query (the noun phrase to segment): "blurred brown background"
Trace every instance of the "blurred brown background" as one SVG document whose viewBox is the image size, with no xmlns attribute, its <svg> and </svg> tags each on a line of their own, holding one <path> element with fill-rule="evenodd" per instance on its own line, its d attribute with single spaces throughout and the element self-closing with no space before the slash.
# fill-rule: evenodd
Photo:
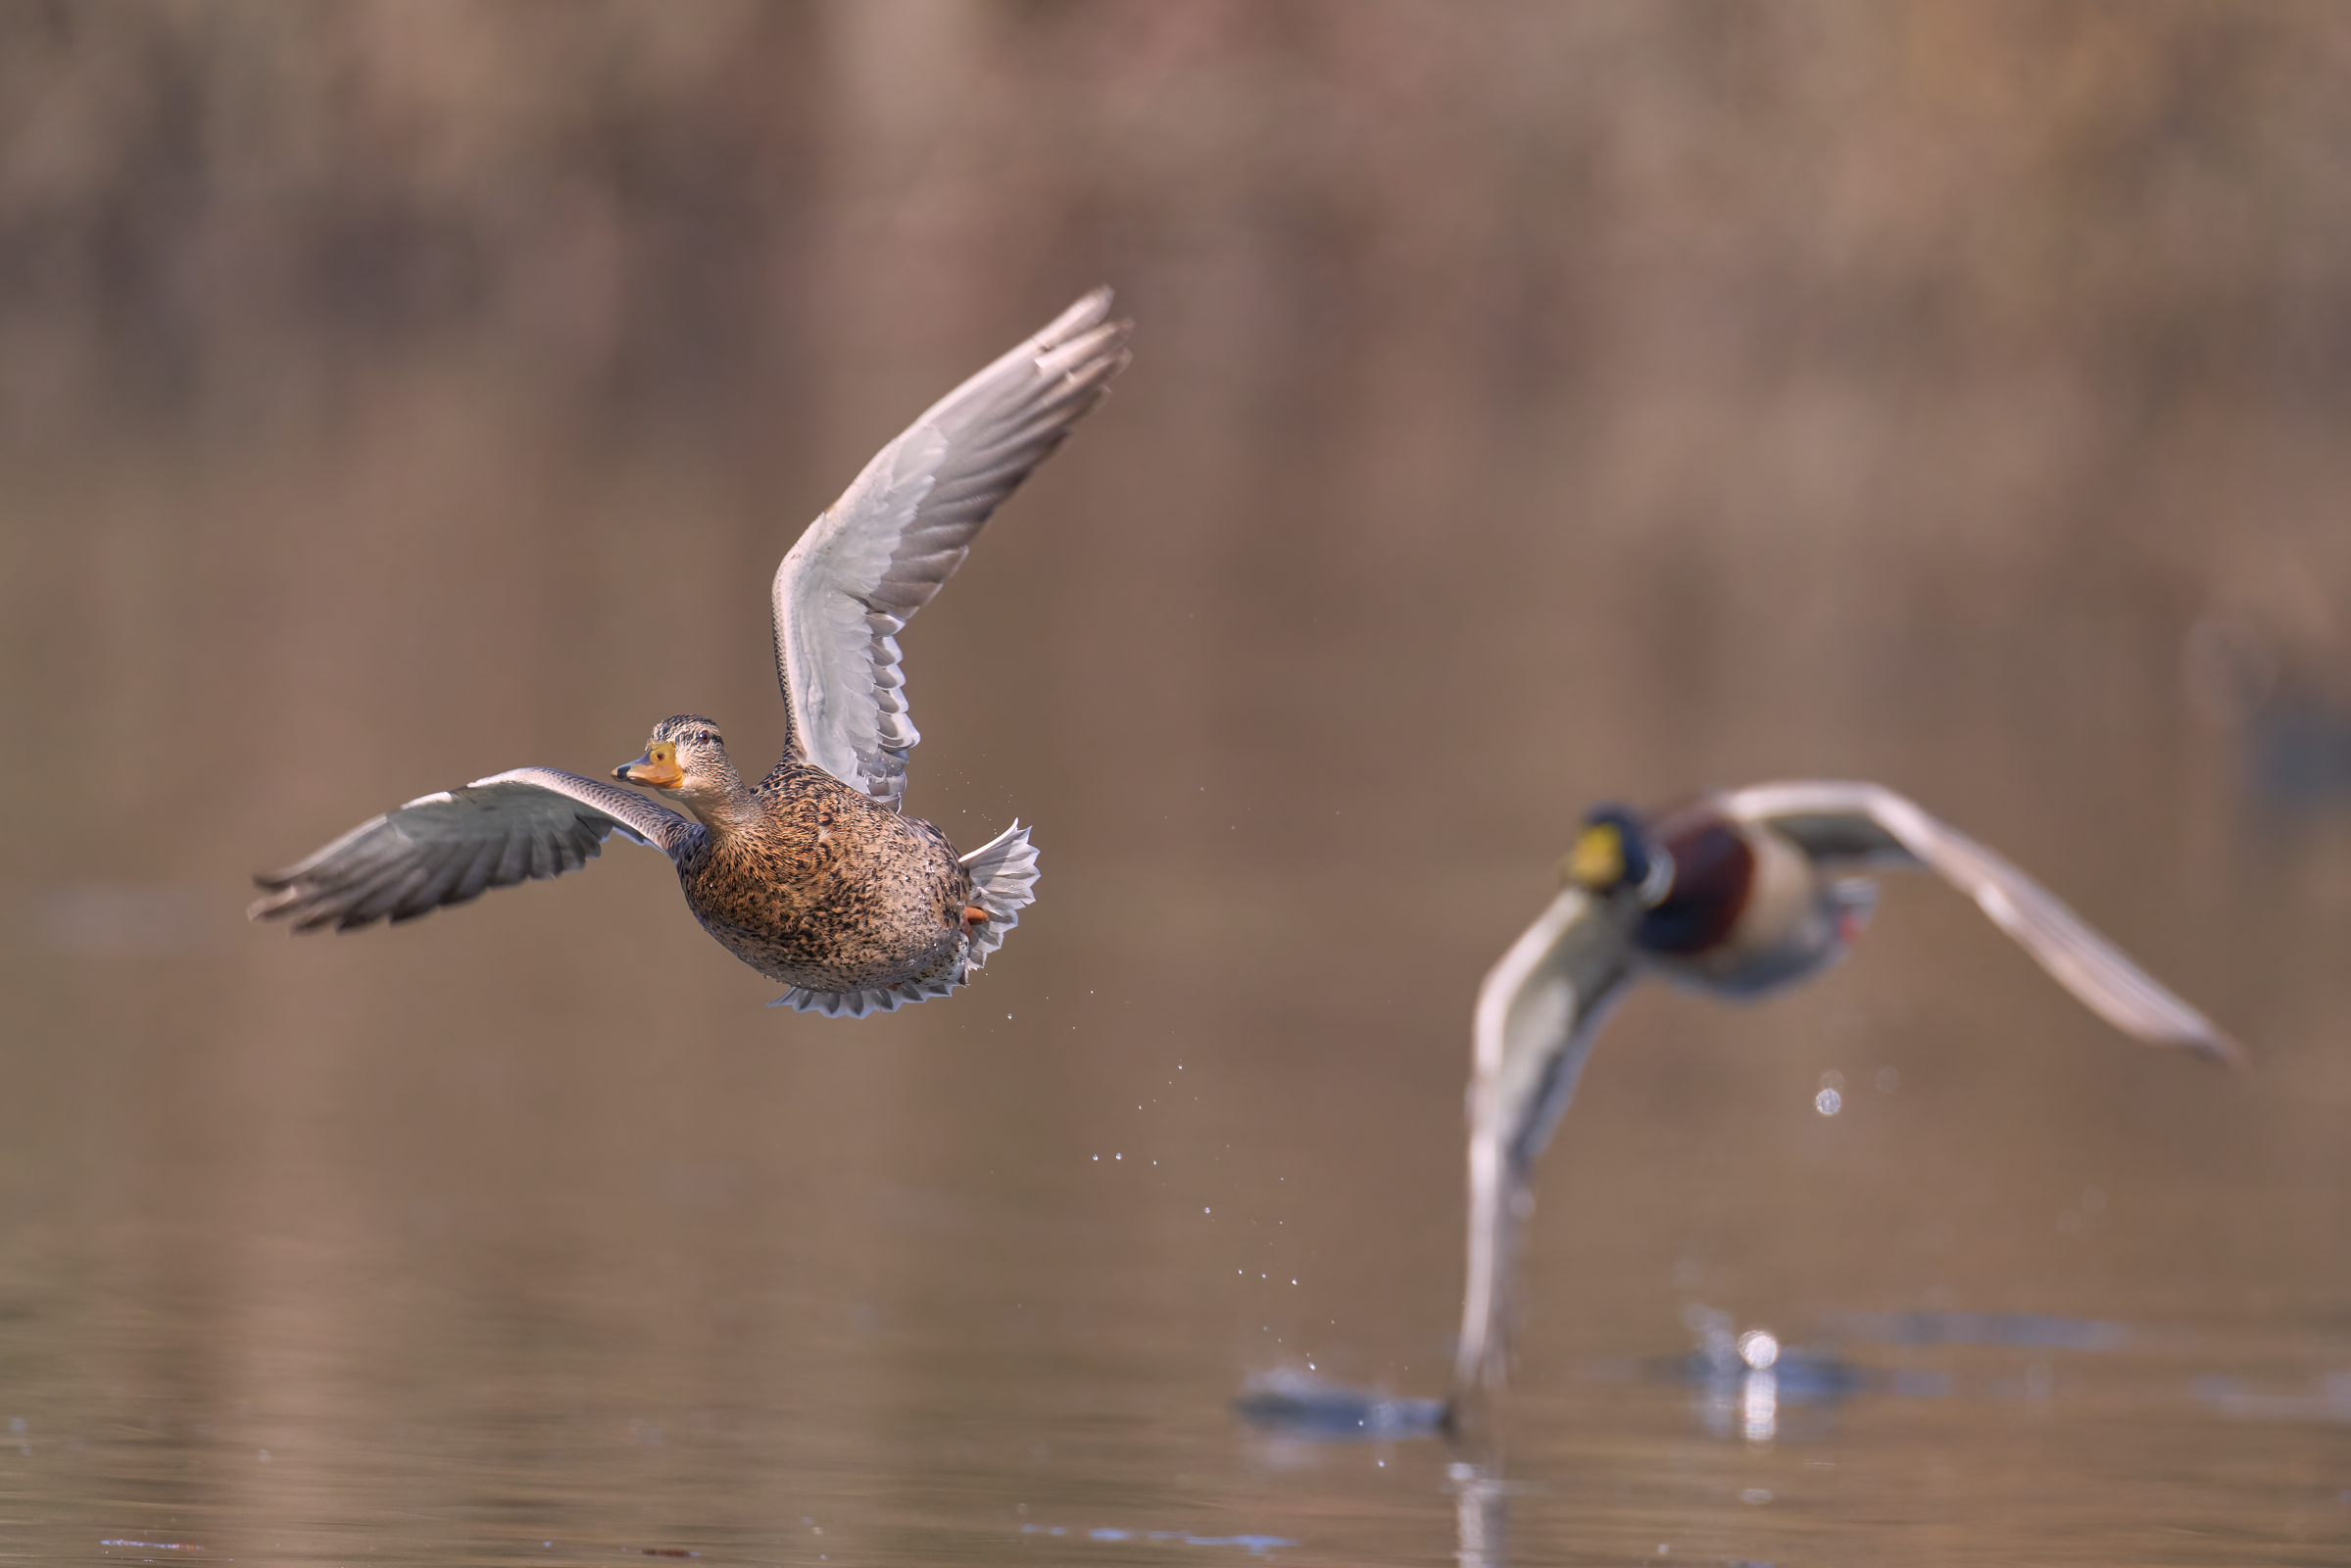
<svg viewBox="0 0 2351 1568">
<path fill-rule="evenodd" d="M 1879 778 L 2011 854 L 2257 1051 L 2249 1079 L 2130 1048 L 2071 1003 L 1954 896 L 1904 883 L 1847 969 L 1753 1010 L 1644 995 L 1613 1026 L 1544 1174 L 1528 1364 L 1678 1348 L 1684 1299 L 1783 1314 L 1939 1304 L 2311 1326 L 2351 1322 L 2344 955 L 2351 902 L 2351 16 L 2329 4 L 1100 3 L 379 4 L 0 4 L 0 685 L 10 736 L 0 1270 L 35 1323 L 153 1310 L 170 1324 L 57 1352 L 112 1387 L 254 1387 L 256 1445 L 373 1417 L 359 1364 L 607 1388 L 613 1419 L 730 1385 L 750 1355 L 843 1421 L 909 1422 L 949 1367 L 992 1366 L 988 1400 L 1113 1404 L 1151 1356 L 1208 1420 L 1241 1372 L 1295 1351 L 1431 1393 L 1458 1298 L 1459 1100 L 1476 977 L 1531 914 L 1585 806 L 1791 775 Z M 919 408 L 1098 280 L 1139 320 L 1134 367 L 904 640 L 919 725 L 908 805 L 971 845 L 1017 814 L 1040 825 L 1042 902 L 971 992 L 858 1026 L 761 1011 L 772 990 L 696 931 L 659 858 L 619 846 L 585 875 L 338 941 L 243 926 L 244 882 L 397 801 L 521 762 L 609 769 L 667 712 L 706 711 L 758 762 L 778 743 L 764 584 L 795 534 Z M 1835 1122 L 1810 1109 L 1828 1069 L 1854 1085 Z"/>
</svg>

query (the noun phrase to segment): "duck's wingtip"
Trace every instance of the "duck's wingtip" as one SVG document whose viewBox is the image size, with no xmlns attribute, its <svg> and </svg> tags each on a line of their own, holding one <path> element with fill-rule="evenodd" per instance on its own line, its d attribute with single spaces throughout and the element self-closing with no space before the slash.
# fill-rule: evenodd
<svg viewBox="0 0 2351 1568">
<path fill-rule="evenodd" d="M 1114 290 L 1106 283 L 1100 283 L 1083 293 L 1049 323 L 1038 335 L 1036 341 L 1043 347 L 1051 349 L 1101 324 L 1108 315 L 1114 298 Z"/>
<path fill-rule="evenodd" d="M 255 900 L 246 906 L 245 915 L 250 922 L 260 922 L 293 915 L 300 901 L 284 879 L 257 874 L 254 879 L 256 886 L 264 890 L 265 896 Z M 296 918 L 290 929 L 300 931 L 311 928 L 309 922 Z"/>
</svg>

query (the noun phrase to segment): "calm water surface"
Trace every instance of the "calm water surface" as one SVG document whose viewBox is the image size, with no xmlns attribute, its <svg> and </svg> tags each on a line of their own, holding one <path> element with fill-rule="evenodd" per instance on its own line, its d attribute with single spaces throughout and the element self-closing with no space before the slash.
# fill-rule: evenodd
<svg viewBox="0 0 2351 1568">
<path fill-rule="evenodd" d="M 709 1562 L 1161 1562 L 1266 1554 L 1311 1562 L 1730 1560 L 2026 1562 L 2338 1563 L 2351 1548 L 2351 1493 L 2343 1474 L 2351 1402 L 2342 1339 L 2284 1327 L 2121 1329 L 2113 1348 L 1846 1346 L 1874 1386 L 1832 1400 L 1603 1360 L 1546 1380 L 1510 1405 L 1506 1461 L 1474 1475 L 1437 1442 L 1308 1444 L 1240 1426 L 1221 1407 L 1237 1366 L 1200 1348 L 1215 1327 L 1142 1289 L 1116 1264 L 1038 1243 L 956 1240 L 906 1214 L 948 1205 L 906 1194 L 901 1214 L 870 1217 L 940 1267 L 940 1283 L 870 1299 L 780 1271 L 631 1270 L 613 1260 L 460 1256 L 447 1247 L 196 1259 L 170 1291 L 170 1238 L 118 1236 L 113 1258 L 45 1258 L 86 1289 L 10 1302 L 6 1549 L 12 1560 L 179 1560 L 583 1563 L 690 1552 Z M 316 1318 L 271 1307 L 272 1294 L 307 1289 L 349 1304 Z"/>
<path fill-rule="evenodd" d="M 0 1558 L 44 1562 L 713 1563 L 2344 1563 L 2351 1551 L 2351 448 L 2347 21 L 2330 7 L 1373 3 L 428 6 L 0 9 Z M 249 881 L 394 803 L 522 762 L 609 770 L 666 713 L 710 713 L 749 760 L 779 743 L 765 585 L 790 539 L 920 407 L 1099 280 L 1139 319 L 1134 367 L 902 639 L 920 728 L 907 804 L 966 845 L 1036 822 L 1041 900 L 972 990 L 861 1024 L 796 1016 L 691 924 L 666 866 L 621 844 L 587 871 L 392 930 L 303 941 L 241 920 Z M 1468 1012 L 1478 976 L 1538 908 L 1585 808 L 1794 775 L 1882 779 L 2015 858 L 2256 1053 L 2242 1076 L 2121 1042 L 1943 889 L 1894 883 L 1853 962 L 1752 1009 L 1643 993 L 1613 1021 L 1539 1176 L 1517 1375 L 1492 1449 L 1313 1439 L 1244 1422 L 1233 1401 L 1270 1374 L 1435 1396 L 1458 1315 Z M 1690 1358 L 1705 1333 L 1761 1329 L 1785 1347 L 1771 1378 Z"/>
<path fill-rule="evenodd" d="M 1543 1182 L 1519 1379 L 1492 1446 L 1460 1452 L 1434 1439 L 1330 1443 L 1238 1419 L 1244 1381 L 1271 1373 L 1440 1393 L 1458 1248 L 1450 1095 L 1389 1129 L 1315 1127 L 1321 1071 L 1252 1069 L 1237 1045 L 1131 1023 L 1101 994 L 1055 1001 L 1033 972 L 850 1035 L 763 1011 L 719 970 L 728 1007 L 666 996 L 659 978 L 571 976 L 593 998 L 563 1030 L 474 1034 L 429 971 L 480 945 L 546 981 L 528 938 L 580 918 L 579 881 L 372 941 L 269 943 L 254 964 L 324 967 L 351 991 L 297 982 L 318 1037 L 282 1053 L 216 1026 L 166 1050 L 149 1034 L 62 1036 L 45 1093 L 12 1101 L 8 1173 L 20 1219 L 0 1259 L 1 1551 L 17 1561 L 615 1563 L 681 1551 L 720 1563 L 1631 1561 L 2341 1562 L 2351 1550 L 2351 1339 L 2331 1280 L 2228 1237 L 2308 1201 L 2252 1170 L 2180 1181 L 2160 1150 L 2108 1152 L 2103 1186 L 2026 1223 L 2003 1195 L 1955 1200 L 1933 1174 L 1989 1129 L 1924 1115 L 1933 1070 L 1823 1119 L 1798 1082 L 1781 1104 L 1695 1113 L 1696 1138 L 1733 1148 L 1609 1170 L 1634 1084 L 1598 1065 Z M 2190 1097 L 2250 1096 L 2245 1082 L 2098 1040 L 2046 1041 Z M 1722 1353 L 1722 1335 L 1760 1326 L 1785 1342 L 1768 1377 Z M 52 1004 L 103 1012 L 87 958 L 64 959 Z M 1626 1028 L 1752 1018 L 1663 998 Z M 1907 1122 L 1918 1170 L 1873 1163 Z M 1089 1083 L 1046 1093 L 1025 1051 Z"/>
</svg>

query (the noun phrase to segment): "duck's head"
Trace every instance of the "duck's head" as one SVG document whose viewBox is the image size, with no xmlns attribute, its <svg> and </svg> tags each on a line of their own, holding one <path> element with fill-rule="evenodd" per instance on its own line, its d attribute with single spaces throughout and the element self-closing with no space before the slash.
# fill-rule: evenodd
<svg viewBox="0 0 2351 1568">
<path fill-rule="evenodd" d="M 699 715 L 680 714 L 665 719 L 656 726 L 643 756 L 614 769 L 612 777 L 619 782 L 678 794 L 691 808 L 702 802 L 731 796 L 742 787 L 725 750 L 722 735 L 714 722 Z"/>
<path fill-rule="evenodd" d="M 1559 862 L 1563 882 L 1602 896 L 1630 892 L 1645 906 L 1652 906 L 1663 899 L 1673 881 L 1673 859 L 1652 838 L 1641 816 L 1621 806 L 1605 805 L 1591 810 L 1571 852 Z"/>
</svg>

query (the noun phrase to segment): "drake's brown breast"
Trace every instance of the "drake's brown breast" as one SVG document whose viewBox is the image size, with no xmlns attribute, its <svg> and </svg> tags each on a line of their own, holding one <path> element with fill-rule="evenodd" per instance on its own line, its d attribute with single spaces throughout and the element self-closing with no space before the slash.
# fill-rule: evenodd
<svg viewBox="0 0 2351 1568">
<path fill-rule="evenodd" d="M 1648 911 L 1634 934 L 1637 945 L 1655 954 L 1687 956 L 1716 949 L 1729 939 L 1748 902 L 1755 871 L 1755 855 L 1739 831 L 1717 817 L 1708 816 L 1678 827 L 1669 818 L 1658 841 L 1674 860 L 1674 878 L 1666 898 Z"/>
</svg>

